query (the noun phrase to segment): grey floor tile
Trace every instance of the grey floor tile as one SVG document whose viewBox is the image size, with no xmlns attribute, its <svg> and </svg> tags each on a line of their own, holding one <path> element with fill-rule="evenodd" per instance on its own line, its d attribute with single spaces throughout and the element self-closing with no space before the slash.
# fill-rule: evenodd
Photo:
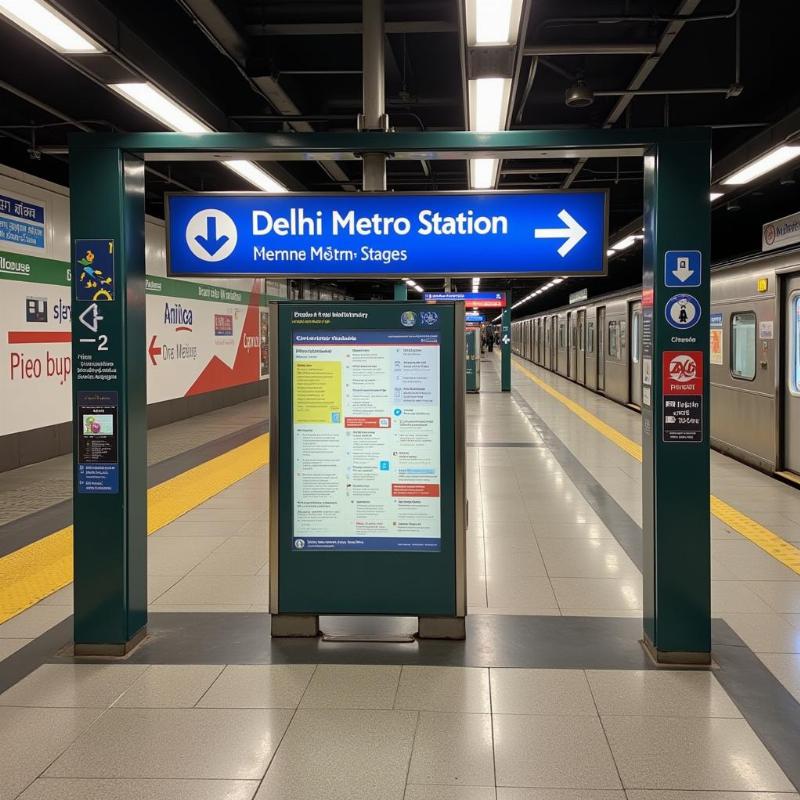
<svg viewBox="0 0 800 800">
<path fill-rule="evenodd" d="M 628 800 L 796 800 L 800 795 L 793 793 L 761 792 L 695 791 L 650 790 L 630 790 L 626 792 Z"/>
<path fill-rule="evenodd" d="M 800 631 L 776 613 L 766 614 L 757 614 L 723 613 L 722 617 L 754 652 L 793 653 L 800 653 Z"/>
<path fill-rule="evenodd" d="M 711 672 L 702 671 L 636 670 L 587 670 L 587 676 L 600 715 L 690 717 L 721 717 L 736 718 L 741 717 L 740 712 Z"/>
<path fill-rule="evenodd" d="M 70 607 L 37 604 L 0 625 L 0 638 L 36 638 L 72 614 Z"/>
<path fill-rule="evenodd" d="M 50 707 L 88 707 L 106 708 L 111 705 L 148 669 L 147 665 L 116 664 L 112 665 L 78 664 L 44 664 L 9 689 L 0 696 L 0 706 Z"/>
<path fill-rule="evenodd" d="M 198 707 L 217 708 L 294 708 L 298 705 L 315 669 L 313 665 L 230 665 L 225 668 L 219 677 L 198 703 Z"/>
<path fill-rule="evenodd" d="M 192 573 L 181 579 L 158 597 L 156 604 L 198 604 L 220 605 L 229 604 L 265 604 L 269 602 L 268 591 L 268 582 L 256 575 L 199 575 Z"/>
<path fill-rule="evenodd" d="M 0 639 L 0 661 L 13 654 L 33 640 L 28 638 L 17 638 L 13 639 Z"/>
<path fill-rule="evenodd" d="M 549 577 L 595 578 L 604 578 L 641 580 L 639 571 L 618 543 L 614 540 L 602 539 L 551 538 L 540 541 L 540 547 L 547 570 Z"/>
<path fill-rule="evenodd" d="M 747 585 L 743 581 L 729 580 L 712 580 L 712 614 L 716 614 L 732 612 L 737 613 L 768 613 L 774 610 Z"/>
<path fill-rule="evenodd" d="M 100 716 L 102 710 L 69 708 L 59 709 L 2 707 L 0 714 L 0 797 L 14 798 L 30 783 L 86 729 Z"/>
<path fill-rule="evenodd" d="M 282 709 L 153 709 L 111 708 L 44 773 L 46 777 L 117 778 L 169 778 L 257 780 L 263 776 L 292 716 L 292 711 Z"/>
<path fill-rule="evenodd" d="M 602 789 L 621 789 L 616 768 L 599 720 L 595 717 L 494 715 L 495 766 L 498 786 L 510 786 L 543 788 Z"/>
<path fill-rule="evenodd" d="M 506 669 L 492 668 L 490 674 L 492 708 L 493 714 L 562 715 L 597 715 L 595 704 L 583 670 L 551 669 Z"/>
<path fill-rule="evenodd" d="M 384 709 L 393 708 L 401 670 L 399 666 L 383 666 L 329 665 L 320 664 L 316 669 L 300 704 L 300 708 Z"/>
<path fill-rule="evenodd" d="M 793 786 L 744 719 L 696 718 L 619 717 L 608 716 L 601 719 L 626 789 L 654 788 L 661 789 L 746 791 L 794 791 Z"/>
<path fill-rule="evenodd" d="M 800 704 L 800 654 L 772 653 L 760 653 L 759 657 L 771 672 L 796 699 Z"/>
<path fill-rule="evenodd" d="M 475 714 L 420 712 L 407 782 L 414 784 L 448 784 L 468 786 L 495 786 L 491 714 Z"/>
<path fill-rule="evenodd" d="M 797 581 L 755 581 L 747 583 L 747 587 L 760 597 L 772 610 L 782 613 L 800 613 L 800 576 Z"/>
<path fill-rule="evenodd" d="M 166 707 L 174 708 L 193 707 L 217 678 L 223 669 L 222 665 L 158 665 L 153 665 L 126 690 L 115 703 L 115 707 L 136 707 L 143 708 Z"/>
<path fill-rule="evenodd" d="M 487 576 L 487 586 L 488 606 L 494 608 L 512 608 L 534 614 L 543 609 L 557 609 L 558 605 L 550 580 L 546 577 L 506 576 L 495 576 Z"/>
<path fill-rule="evenodd" d="M 399 800 L 403 798 L 417 715 L 411 711 L 300 709 L 296 714 L 256 796 L 260 800 Z"/>
<path fill-rule="evenodd" d="M 202 780 L 99 779 L 39 778 L 20 796 L 19 800 L 251 800 L 258 787 L 258 781 Z"/>
<path fill-rule="evenodd" d="M 559 607 L 565 611 L 571 608 L 590 608 L 628 610 L 642 610 L 642 578 L 565 578 L 553 577 L 551 581 Z"/>
<path fill-rule="evenodd" d="M 404 800 L 496 800 L 496 792 L 494 787 L 463 786 L 427 785 L 413 785 L 409 784 L 406 788 Z"/>
<path fill-rule="evenodd" d="M 222 536 L 182 537 L 168 537 L 156 533 L 148 538 L 148 574 L 169 576 L 185 574 L 226 541 L 226 537 Z"/>
<path fill-rule="evenodd" d="M 192 575 L 256 575 L 261 568 L 266 564 L 268 555 L 268 544 L 266 536 L 262 539 L 248 536 L 234 536 L 229 538 L 219 547 L 212 552 L 193 569 Z"/>
<path fill-rule="evenodd" d="M 625 800 L 625 793 L 620 790 L 561 789 L 508 788 L 497 788 L 497 800 Z"/>
<path fill-rule="evenodd" d="M 455 712 L 490 713 L 490 697 L 488 668 L 453 667 L 403 666 L 395 703 L 396 709 Z"/>
</svg>

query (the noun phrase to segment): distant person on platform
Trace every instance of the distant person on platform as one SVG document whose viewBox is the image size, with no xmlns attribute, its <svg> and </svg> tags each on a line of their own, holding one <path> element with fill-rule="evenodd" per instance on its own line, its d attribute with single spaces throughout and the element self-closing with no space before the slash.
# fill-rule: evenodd
<svg viewBox="0 0 800 800">
<path fill-rule="evenodd" d="M 487 337 L 487 343 L 489 352 L 493 352 L 494 340 L 494 336 L 490 328 Z"/>
</svg>

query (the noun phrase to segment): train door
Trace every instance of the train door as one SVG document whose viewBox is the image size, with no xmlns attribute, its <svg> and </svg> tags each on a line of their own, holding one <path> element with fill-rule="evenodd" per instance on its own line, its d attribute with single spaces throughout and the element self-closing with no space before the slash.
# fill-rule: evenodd
<svg viewBox="0 0 800 800">
<path fill-rule="evenodd" d="M 548 320 L 545 316 L 542 321 L 544 332 L 544 364 L 545 368 L 550 369 L 551 367 L 550 357 L 551 345 L 551 333 Z"/>
<path fill-rule="evenodd" d="M 605 370 L 606 348 L 606 311 L 605 307 L 598 307 L 597 312 L 597 387 L 598 391 L 605 391 Z"/>
<path fill-rule="evenodd" d="M 584 309 L 577 312 L 577 345 L 576 380 L 581 384 L 585 384 L 585 319 L 586 313 Z"/>
<path fill-rule="evenodd" d="M 575 379 L 575 333 L 574 312 L 568 312 L 566 321 L 567 327 L 567 376 L 571 379 Z"/>
<path fill-rule="evenodd" d="M 557 337 L 557 317 L 552 316 L 549 318 L 550 332 L 550 341 L 551 345 L 550 350 L 550 369 L 557 372 L 557 358 L 556 360 L 558 346 Z"/>
<path fill-rule="evenodd" d="M 630 304 L 630 346 L 629 350 L 630 356 L 630 367 L 629 371 L 630 379 L 630 402 L 637 407 L 641 407 L 642 397 L 641 336 L 641 301 Z"/>
<path fill-rule="evenodd" d="M 784 445 L 784 468 L 800 475 L 800 275 L 794 275 L 788 279 L 786 292 L 785 339 L 785 351 L 787 355 L 786 376 L 784 391 L 784 423 L 783 427 Z"/>
</svg>

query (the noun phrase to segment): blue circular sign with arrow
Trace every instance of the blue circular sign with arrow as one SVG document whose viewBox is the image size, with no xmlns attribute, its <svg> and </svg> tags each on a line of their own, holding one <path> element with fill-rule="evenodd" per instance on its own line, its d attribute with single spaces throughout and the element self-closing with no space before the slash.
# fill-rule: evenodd
<svg viewBox="0 0 800 800">
<path fill-rule="evenodd" d="M 666 303 L 665 314 L 667 322 L 674 328 L 684 330 L 691 328 L 698 322 L 701 316 L 701 307 L 699 301 L 691 295 L 685 294 L 676 294 Z"/>
</svg>

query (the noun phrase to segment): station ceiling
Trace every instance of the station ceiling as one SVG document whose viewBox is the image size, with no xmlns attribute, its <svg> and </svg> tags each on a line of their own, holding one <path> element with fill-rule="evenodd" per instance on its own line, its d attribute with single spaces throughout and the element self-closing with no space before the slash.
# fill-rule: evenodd
<svg viewBox="0 0 800 800">
<path fill-rule="evenodd" d="M 215 129 L 257 131 L 354 131 L 362 103 L 361 46 L 361 1 L 279 0 L 47 0 L 108 47 L 102 62 L 55 53 L 0 17 L 0 145 L 3 163 L 64 184 L 68 182 L 67 134 L 79 130 L 143 131 L 164 129 L 149 116 L 107 88 L 119 75 L 135 75 L 156 85 Z M 800 86 L 796 79 L 796 32 L 800 27 L 800 1 L 778 0 L 762 3 L 732 0 L 524 0 L 524 29 L 519 37 L 509 128 L 712 126 L 714 165 L 733 163 L 763 141 L 773 145 L 789 132 L 800 105 Z M 386 0 L 386 99 L 390 125 L 397 130 L 465 130 L 467 122 L 461 0 Z M 607 187 L 610 194 L 610 235 L 633 230 L 642 211 L 642 165 L 640 159 L 585 159 L 501 161 L 499 189 Z M 712 209 L 712 256 L 715 261 L 760 250 L 761 223 L 798 209 L 798 160 L 754 183 L 732 188 Z M 252 189 L 234 173 L 210 162 L 158 163 L 147 175 L 147 211 L 162 216 L 164 191 Z M 361 186 L 361 163 L 294 161 L 264 164 L 286 187 L 311 191 L 355 191 Z M 387 180 L 389 190 L 437 191 L 469 188 L 465 161 L 388 161 Z M 588 284 L 591 294 L 639 282 L 641 274 L 640 245 L 611 258 L 608 279 L 571 279 L 524 307 L 525 312 L 560 303 L 569 292 Z M 544 280 L 483 281 L 480 290 L 507 289 L 519 300 Z M 389 284 L 347 282 L 346 289 L 356 297 L 389 296 Z M 592 100 L 582 107 L 566 103 L 568 91 Z M 441 281 L 420 281 L 425 289 L 441 290 Z M 469 280 L 454 288 L 469 290 Z"/>
</svg>

